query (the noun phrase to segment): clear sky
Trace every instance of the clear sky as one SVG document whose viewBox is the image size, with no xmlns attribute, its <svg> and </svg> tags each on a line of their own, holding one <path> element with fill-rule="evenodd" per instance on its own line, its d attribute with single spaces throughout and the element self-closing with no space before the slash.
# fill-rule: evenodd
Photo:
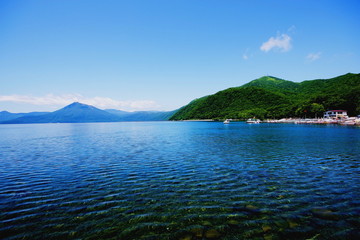
<svg viewBox="0 0 360 240">
<path fill-rule="evenodd" d="M 5 110 L 12 112 L 53 111 L 75 101 L 86 103 L 103 109 L 112 108 L 129 111 L 142 110 L 173 110 L 185 105 L 192 100 L 231 87 L 240 86 L 265 74 L 297 82 L 305 80 L 335 77 L 349 72 L 360 73 L 360 1 L 354 0 L 163 0 L 0 0 L 0 111 Z"/>
</svg>

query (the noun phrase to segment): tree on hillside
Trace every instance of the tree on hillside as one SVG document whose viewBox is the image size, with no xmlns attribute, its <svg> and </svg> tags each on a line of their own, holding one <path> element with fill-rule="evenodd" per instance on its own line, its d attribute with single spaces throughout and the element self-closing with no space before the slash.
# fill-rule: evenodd
<svg viewBox="0 0 360 240">
<path fill-rule="evenodd" d="M 323 105 L 321 104 L 316 103 L 312 103 L 310 106 L 310 115 L 316 118 L 318 117 L 322 117 L 324 112 L 325 112 L 325 109 Z"/>
</svg>

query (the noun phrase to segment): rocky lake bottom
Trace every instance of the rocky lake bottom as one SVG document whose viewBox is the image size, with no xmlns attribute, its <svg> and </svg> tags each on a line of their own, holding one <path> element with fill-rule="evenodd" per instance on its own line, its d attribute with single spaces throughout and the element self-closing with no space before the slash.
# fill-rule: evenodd
<svg viewBox="0 0 360 240">
<path fill-rule="evenodd" d="M 125 122 L 117 123 L 0 125 L 0 235 L 5 239 L 173 239 L 181 240 L 202 239 L 312 239 L 360 239 L 360 128 L 355 126 L 275 124 L 247 124 L 239 122 L 226 125 L 216 122 Z"/>
</svg>

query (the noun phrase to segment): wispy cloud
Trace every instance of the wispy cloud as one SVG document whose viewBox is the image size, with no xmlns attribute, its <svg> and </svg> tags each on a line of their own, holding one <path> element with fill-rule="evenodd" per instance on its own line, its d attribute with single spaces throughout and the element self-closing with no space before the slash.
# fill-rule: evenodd
<svg viewBox="0 0 360 240">
<path fill-rule="evenodd" d="M 242 56 L 243 60 L 247 60 L 253 57 L 253 55 L 250 51 L 250 48 L 249 48 L 245 49 L 245 50 Z"/>
<path fill-rule="evenodd" d="M 307 60 L 311 61 L 311 62 L 316 60 L 320 58 L 321 56 L 321 52 L 316 52 L 318 53 L 309 53 L 306 57 Z"/>
<path fill-rule="evenodd" d="M 297 26 L 293 25 L 289 27 L 287 31 L 287 32 L 291 33 L 295 33 L 296 31 L 296 27 Z"/>
<path fill-rule="evenodd" d="M 36 105 L 48 105 L 64 106 L 69 104 L 73 102 L 79 102 L 95 106 L 96 107 L 104 109 L 107 108 L 112 108 L 130 111 L 145 110 L 153 110 L 160 107 L 155 101 L 149 100 L 122 101 L 117 100 L 106 97 L 99 97 L 87 98 L 79 94 L 70 94 L 62 95 L 46 94 L 48 95 L 37 97 L 38 96 L 16 95 L 0 95 L 0 102 L 5 102 L 22 103 Z"/>
<path fill-rule="evenodd" d="M 267 52 L 273 49 L 278 49 L 282 51 L 282 52 L 286 52 L 290 50 L 292 46 L 291 44 L 291 40 L 292 40 L 290 36 L 286 34 L 282 34 L 275 37 L 272 37 L 267 41 L 262 44 L 260 48 L 263 51 Z"/>
</svg>

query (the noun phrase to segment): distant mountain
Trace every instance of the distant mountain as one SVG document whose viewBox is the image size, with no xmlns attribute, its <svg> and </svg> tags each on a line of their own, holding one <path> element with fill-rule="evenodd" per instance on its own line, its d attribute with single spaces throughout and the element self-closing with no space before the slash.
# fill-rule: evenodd
<svg viewBox="0 0 360 240">
<path fill-rule="evenodd" d="M 230 88 L 219 92 L 215 94 L 203 97 L 195 100 L 183 107 L 170 118 L 170 120 L 203 119 L 222 119 L 227 118 L 244 119 L 252 117 L 263 118 L 302 117 L 306 116 L 310 117 L 321 116 L 325 110 L 336 109 L 342 109 L 347 110 L 349 115 L 355 115 L 360 114 L 360 74 L 354 74 L 350 73 L 344 75 L 329 79 L 310 80 L 297 83 L 269 76 L 266 76 L 252 81 L 240 87 Z"/>
<path fill-rule="evenodd" d="M 140 112 L 129 112 L 112 109 L 102 110 L 92 106 L 76 102 L 75 102 L 59 110 L 49 113 L 40 113 L 35 112 L 31 113 L 21 113 L 17 114 L 8 112 L 6 111 L 0 112 L 0 123 L 7 124 L 44 123 L 75 123 L 98 122 L 108 122 L 131 121 L 159 121 L 168 120 L 173 115 L 175 111 L 169 112 L 144 111 Z"/>
<path fill-rule="evenodd" d="M 178 110 L 170 111 L 143 111 L 129 112 L 112 109 L 106 109 L 105 111 L 116 115 L 120 117 L 121 121 L 162 121 L 169 120 L 169 118 Z"/>
<path fill-rule="evenodd" d="M 119 117 L 115 115 L 99 109 L 92 106 L 76 102 L 75 102 L 57 111 L 41 115 L 35 116 L 25 116 L 7 121 L 1 122 L 11 124 L 15 123 L 68 123 L 91 122 L 109 122 L 120 121 Z"/>
<path fill-rule="evenodd" d="M 1 111 L 0 114 L 0 122 L 7 121 L 21 117 L 28 116 L 34 116 L 43 115 L 48 113 L 50 112 L 39 112 L 21 113 L 11 113 L 7 111 Z"/>
</svg>

